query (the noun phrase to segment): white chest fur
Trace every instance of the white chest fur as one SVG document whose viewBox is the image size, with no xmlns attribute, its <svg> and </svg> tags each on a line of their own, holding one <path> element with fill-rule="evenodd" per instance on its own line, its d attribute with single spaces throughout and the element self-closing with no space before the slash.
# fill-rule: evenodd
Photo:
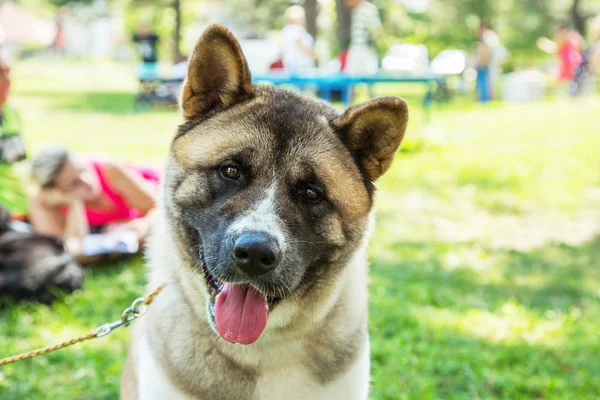
<svg viewBox="0 0 600 400">
<path fill-rule="evenodd" d="M 252 399 L 269 400 L 303 400 L 307 399 L 318 400 L 364 400 L 368 399 L 369 379 L 369 346 L 368 340 L 359 358 L 347 373 L 327 385 L 321 385 L 315 377 L 300 363 L 286 364 L 291 366 L 272 370 L 262 373 L 258 380 Z M 139 400 L 156 400 L 160 399 L 183 400 L 188 398 L 173 385 L 161 369 L 150 349 L 146 339 L 141 339 L 138 345 L 139 349 L 138 367 L 139 375 L 138 386 Z"/>
<path fill-rule="evenodd" d="M 283 368 L 263 374 L 258 380 L 255 395 L 255 399 L 268 400 L 288 399 L 293 400 L 309 399 L 322 400 L 364 400 L 368 399 L 369 381 L 369 369 L 370 363 L 369 356 L 370 355 L 368 339 L 362 350 L 362 353 L 348 372 L 329 384 L 323 385 L 304 367 L 299 363 L 287 368 Z"/>
<path fill-rule="evenodd" d="M 137 368 L 138 374 L 138 399 L 141 400 L 167 399 L 172 400 L 184 400 L 188 398 L 175 388 L 170 382 L 156 361 L 149 347 L 147 339 L 144 336 L 137 344 L 138 348 L 137 350 L 139 355 Z"/>
</svg>

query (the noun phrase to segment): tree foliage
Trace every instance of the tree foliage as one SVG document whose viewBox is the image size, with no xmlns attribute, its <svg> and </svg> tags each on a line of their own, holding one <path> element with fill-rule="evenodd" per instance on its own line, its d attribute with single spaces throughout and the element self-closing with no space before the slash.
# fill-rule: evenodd
<svg viewBox="0 0 600 400">
<path fill-rule="evenodd" d="M 253 34 L 260 36 L 272 30 L 279 29 L 285 25 L 284 14 L 285 10 L 290 6 L 297 3 L 287 0 L 223 0 L 223 5 L 229 9 L 232 18 L 238 25 L 247 27 L 251 30 Z"/>
<path fill-rule="evenodd" d="M 540 55 L 535 42 L 541 36 L 552 37 L 555 23 L 560 20 L 568 21 L 581 32 L 586 32 L 573 21 L 572 7 L 577 3 L 578 11 L 584 18 L 588 18 L 596 13 L 600 13 L 600 2 L 593 0 L 430 0 L 427 13 L 411 13 L 397 0 L 373 0 L 381 11 L 386 34 L 386 46 L 399 41 L 425 44 L 433 55 L 444 49 L 451 48 L 470 49 L 476 41 L 477 29 L 481 20 L 490 22 L 499 35 L 504 45 L 514 54 L 523 58 L 535 58 Z"/>
<path fill-rule="evenodd" d="M 395 43 L 402 42 L 426 44 L 432 56 L 447 48 L 471 49 L 476 41 L 477 29 L 481 20 L 489 21 L 498 33 L 504 45 L 520 58 L 533 59 L 542 55 L 536 47 L 536 39 L 542 36 L 552 37 L 555 23 L 560 20 L 568 21 L 584 35 L 587 21 L 600 12 L 600 0 L 429 0 L 427 11 L 420 13 L 411 12 L 404 5 L 404 0 L 371 0 L 380 10 L 385 32 L 384 38 L 379 45 L 381 53 Z M 316 23 L 318 14 L 326 15 L 332 22 L 331 27 L 322 31 L 320 37 L 329 41 L 330 47 L 336 52 L 348 46 L 350 31 L 350 13 L 342 0 L 331 0 L 324 2 L 313 0 L 223 0 L 219 3 L 228 10 L 233 20 L 249 34 L 261 37 L 271 31 L 281 29 L 284 25 L 284 10 L 294 4 L 305 5 L 309 32 L 319 34 Z M 193 13 L 185 8 L 199 5 L 195 1 L 175 0 L 106 0 L 113 7 L 126 10 L 127 30 L 132 31 L 140 20 L 151 21 L 153 27 L 163 39 L 163 47 L 171 47 L 174 59 L 179 55 L 180 29 L 193 20 Z M 63 6 L 78 4 L 92 4 L 94 0 L 18 0 L 22 3 L 40 1 L 57 9 Z"/>
</svg>

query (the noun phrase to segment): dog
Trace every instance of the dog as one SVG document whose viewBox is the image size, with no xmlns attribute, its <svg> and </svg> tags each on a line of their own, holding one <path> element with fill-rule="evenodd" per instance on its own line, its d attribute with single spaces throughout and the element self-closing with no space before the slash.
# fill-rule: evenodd
<svg viewBox="0 0 600 400">
<path fill-rule="evenodd" d="M 25 228 L 17 228 L 11 218 L 10 212 L 0 206 L 0 299 L 8 298 L 17 301 L 35 301 L 50 305 L 56 298 L 59 292 L 70 293 L 83 287 L 84 274 L 82 268 L 73 255 L 66 252 L 63 241 L 57 238 L 36 233 L 26 224 L 22 224 Z M 0 302 L 0 310 L 4 307 Z"/>
<path fill-rule="evenodd" d="M 406 130 L 408 111 L 406 101 L 395 97 L 380 98 L 351 108 L 342 114 L 327 103 L 278 88 L 252 85 L 250 72 L 238 42 L 226 28 L 213 24 L 200 36 L 190 59 L 180 104 L 184 120 L 176 132 L 170 148 L 156 222 L 148 247 L 149 289 L 166 282 L 166 286 L 135 328 L 122 380 L 121 399 L 278 399 L 366 399 L 368 395 L 370 354 L 368 337 L 367 272 L 366 249 L 373 223 L 374 182 L 389 168 Z"/>
</svg>

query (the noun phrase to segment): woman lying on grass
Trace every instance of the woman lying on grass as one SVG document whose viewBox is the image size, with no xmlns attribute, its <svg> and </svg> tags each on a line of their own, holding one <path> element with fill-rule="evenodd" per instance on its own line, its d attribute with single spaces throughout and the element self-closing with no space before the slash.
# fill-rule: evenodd
<svg viewBox="0 0 600 400">
<path fill-rule="evenodd" d="M 98 243 L 90 234 L 104 233 L 111 234 L 105 237 L 134 237 L 136 250 L 140 248 L 149 233 L 155 206 L 155 196 L 159 174 L 154 170 L 126 165 L 118 165 L 111 162 L 80 157 L 58 147 L 43 149 L 35 158 L 32 167 L 32 177 L 40 187 L 29 202 L 30 221 L 36 231 L 40 233 L 64 238 L 68 250 L 77 256 L 81 262 L 97 262 L 99 257 L 90 257 L 90 253 L 103 252 L 97 251 Z"/>
</svg>

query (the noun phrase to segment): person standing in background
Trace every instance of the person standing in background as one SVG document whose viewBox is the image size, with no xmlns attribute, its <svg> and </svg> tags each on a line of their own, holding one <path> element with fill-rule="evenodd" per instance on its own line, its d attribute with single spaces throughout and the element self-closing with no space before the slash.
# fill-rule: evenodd
<svg viewBox="0 0 600 400">
<path fill-rule="evenodd" d="M 61 8 L 56 18 L 56 31 L 55 36 L 52 43 L 52 47 L 57 54 L 64 54 L 65 50 L 64 20 L 68 12 L 66 8 Z"/>
<path fill-rule="evenodd" d="M 283 66 L 289 72 L 294 73 L 315 67 L 314 52 L 314 39 L 306 29 L 306 20 L 304 8 L 299 5 L 295 5 L 288 8 L 285 13 L 286 24 L 281 32 L 282 50 L 281 48 Z"/>
<path fill-rule="evenodd" d="M 502 44 L 499 36 L 493 29 L 490 23 L 485 23 L 485 28 L 483 34 L 483 42 L 489 47 L 491 51 L 489 63 L 490 84 L 492 96 L 493 99 L 493 90 L 495 82 L 499 79 L 502 74 L 502 66 L 508 57 L 508 51 Z"/>
<path fill-rule="evenodd" d="M 492 47 L 489 41 L 490 35 L 486 34 L 488 25 L 482 22 L 479 28 L 476 54 L 475 69 L 477 72 L 477 79 L 475 87 L 477 92 L 477 100 L 482 103 L 486 103 L 492 100 L 492 83 L 490 67 L 492 59 Z"/>
<path fill-rule="evenodd" d="M 139 73 L 139 79 L 150 79 L 158 77 L 158 47 L 159 37 L 156 33 L 152 32 L 147 24 L 141 24 L 138 29 L 138 30 L 133 36 L 133 41 L 137 44 L 142 60 L 142 64 Z"/>
<path fill-rule="evenodd" d="M 584 40 L 580 34 L 575 30 L 571 29 L 566 22 L 558 22 L 555 27 L 555 41 L 551 40 L 545 37 L 541 37 L 537 39 L 537 46 L 543 51 L 550 54 L 556 54 L 558 61 L 558 69 L 556 77 L 558 83 L 559 93 L 565 92 L 572 92 L 573 88 L 579 86 L 581 82 L 576 82 L 575 80 L 578 70 L 581 72 L 580 65 L 582 66 L 583 57 L 582 57 L 585 45 Z M 582 78 L 580 74 L 577 79 Z"/>
<path fill-rule="evenodd" d="M 478 101 L 483 103 L 491 101 L 493 97 L 493 87 L 494 79 L 500 75 L 501 64 L 505 61 L 507 51 L 501 44 L 498 35 L 492 29 L 490 24 L 486 22 L 482 22 L 478 34 L 478 39 L 476 53 L 476 68 L 477 74 L 476 89 Z"/>
<path fill-rule="evenodd" d="M 581 51 L 583 47 L 583 41 L 580 35 L 569 28 L 566 23 L 558 23 L 556 29 L 556 35 L 557 53 L 559 60 L 559 65 L 558 78 L 559 82 L 569 83 L 573 80 L 576 71 L 581 61 Z"/>
<path fill-rule="evenodd" d="M 351 9 L 351 37 L 346 66 L 346 70 L 349 74 L 356 75 L 371 75 L 377 73 L 379 66 L 379 62 L 377 54 L 375 50 L 375 42 L 377 38 L 382 30 L 382 25 L 378 10 L 375 5 L 365 0 L 345 0 L 345 5 Z"/>
</svg>

